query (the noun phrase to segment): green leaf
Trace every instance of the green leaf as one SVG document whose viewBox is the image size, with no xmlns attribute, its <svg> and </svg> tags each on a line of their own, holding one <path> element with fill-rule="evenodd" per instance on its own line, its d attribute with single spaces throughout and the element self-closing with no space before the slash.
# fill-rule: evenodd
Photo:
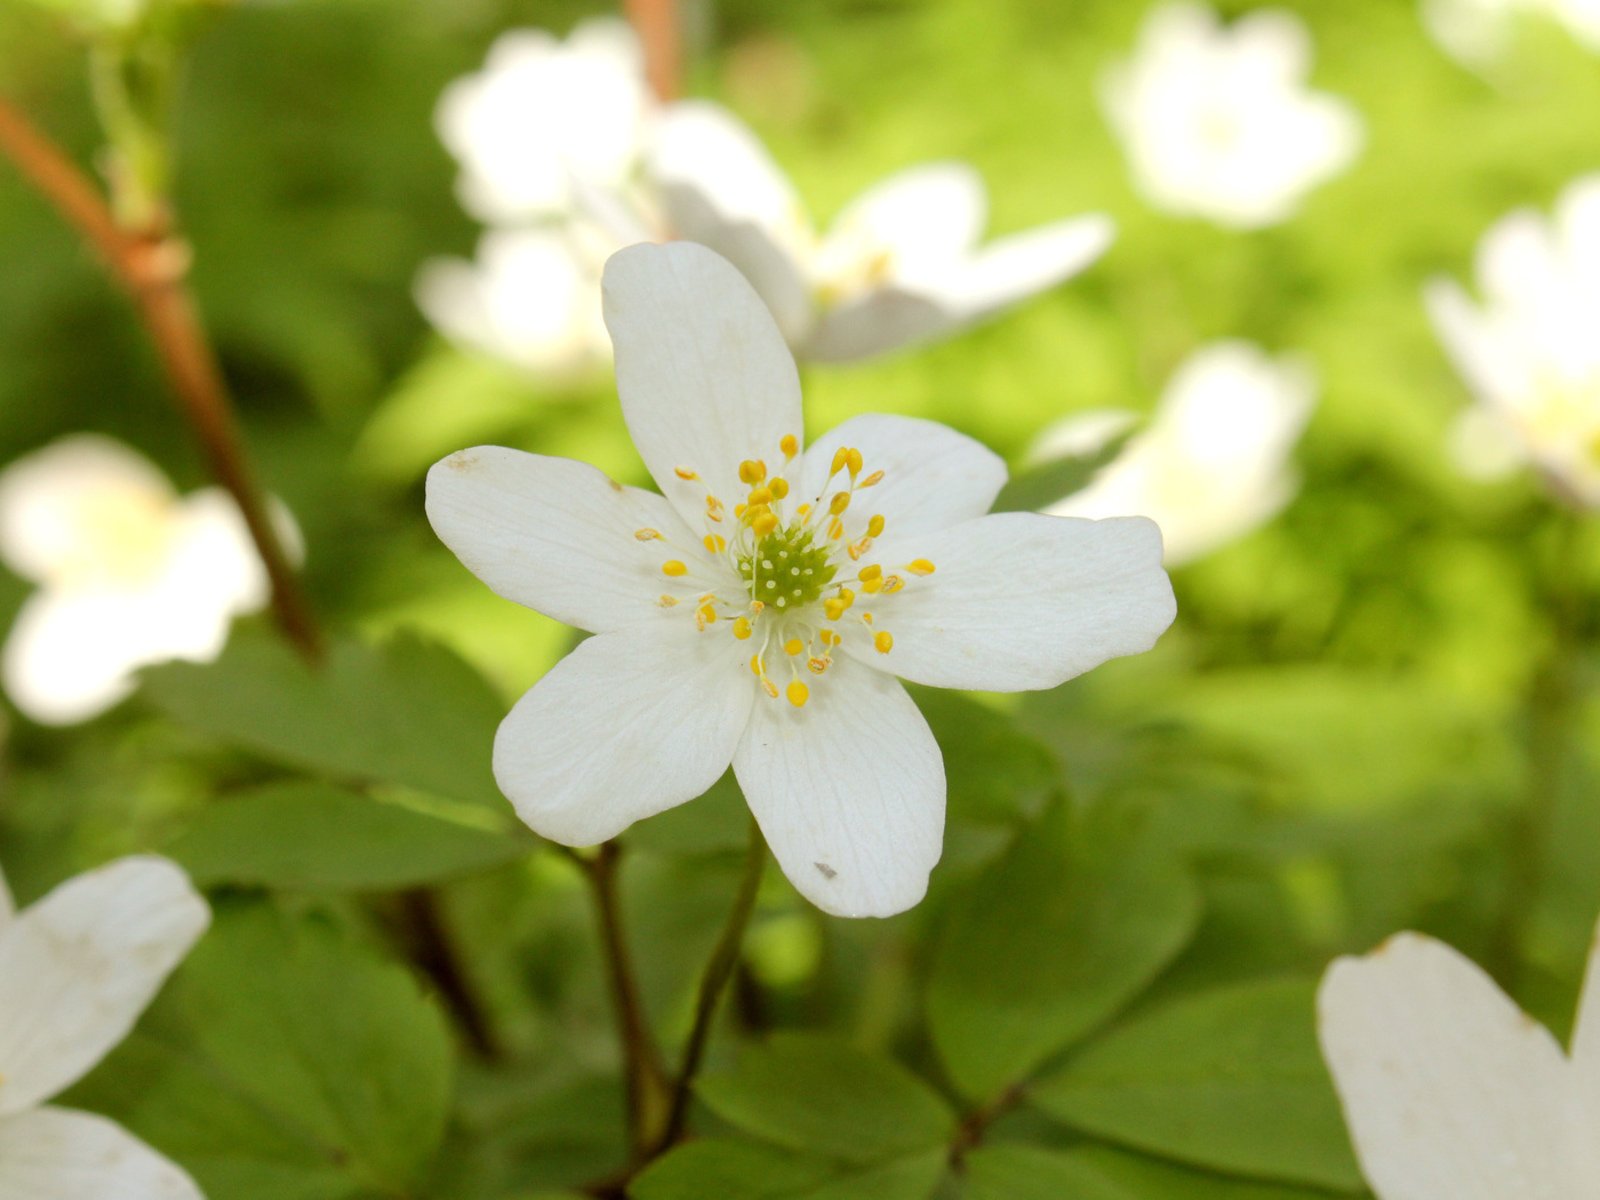
<svg viewBox="0 0 1600 1200">
<path fill-rule="evenodd" d="M 983 1100 L 1026 1078 L 1048 1058 L 1082 1038 L 1135 997 L 1185 945 L 1196 926 L 1199 905 L 1195 885 L 1163 840 L 1148 829 L 1135 811 L 1104 805 L 1078 812 L 1059 802 L 1036 824 L 1020 831 L 1011 850 L 978 878 L 954 909 L 935 952 L 928 1002 L 932 1037 L 954 1082 L 971 1098 Z"/>
<path fill-rule="evenodd" d="M 1078 1157 L 1060 1151 L 1022 1144 L 981 1145 L 964 1157 L 965 1186 L 961 1194 L 964 1200 L 1105 1200 L 1139 1200 Z"/>
<path fill-rule="evenodd" d="M 1032 1101 L 1054 1117 L 1079 1130 L 1206 1168 L 1339 1189 L 1358 1189 L 1361 1180 L 1336 1099 L 1315 1038 L 1315 983 L 1292 980 L 1260 982 L 1218 989 L 1166 1005 L 1107 1034 L 1029 1090 Z"/>
<path fill-rule="evenodd" d="M 210 664 L 173 663 L 145 672 L 143 694 L 175 719 L 195 729 L 284 764 L 344 780 L 379 781 L 501 809 L 506 807 L 490 768 L 493 735 L 505 711 L 502 702 L 471 668 L 444 647 L 404 634 L 379 647 L 344 639 L 331 646 L 326 662 L 313 670 L 276 637 L 240 630 L 220 659 Z"/>
<path fill-rule="evenodd" d="M 990 825 L 1012 825 L 1020 818 L 1035 818 L 1062 784 L 1061 767 L 1048 749 L 1019 730 L 1013 718 L 950 689 L 915 688 L 915 700 L 943 748 L 951 819 Z"/>
<path fill-rule="evenodd" d="M 203 887 L 226 884 L 309 890 L 384 890 L 440 881 L 526 857 L 532 847 L 531 839 L 483 829 L 419 810 L 349 792 L 329 784 L 304 782 L 273 785 L 220 800 L 201 812 L 166 850 Z"/>
<path fill-rule="evenodd" d="M 1146 1157 L 1099 1146 L 1086 1146 L 1059 1154 L 1079 1169 L 1094 1173 L 1105 1186 L 1116 1187 L 1117 1191 L 1105 1193 L 1105 1200 L 1197 1200 L 1330 1200 L 1326 1191 L 1238 1179 L 1212 1173 L 1187 1169 Z M 1101 1200 L 1100 1193 L 1088 1192 L 1084 1200 Z"/>
<path fill-rule="evenodd" d="M 948 1143 L 956 1118 L 941 1098 L 925 1082 L 897 1063 L 825 1034 L 776 1034 L 763 1045 L 744 1050 L 734 1071 L 701 1078 L 696 1093 L 718 1116 L 749 1133 L 785 1147 L 858 1162 L 876 1161 Z"/>
<path fill-rule="evenodd" d="M 773 1148 L 725 1140 L 707 1139 L 681 1146 L 647 1168 L 628 1188 L 633 1200 L 815 1200 L 928 1200 L 945 1170 L 946 1154 L 940 1149 L 876 1164 L 843 1166 L 820 1159 L 798 1157 Z"/>
</svg>

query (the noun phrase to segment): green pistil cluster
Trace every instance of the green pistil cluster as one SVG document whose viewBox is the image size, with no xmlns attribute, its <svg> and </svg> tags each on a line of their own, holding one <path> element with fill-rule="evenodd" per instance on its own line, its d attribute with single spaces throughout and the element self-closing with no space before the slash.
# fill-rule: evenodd
<svg viewBox="0 0 1600 1200">
<path fill-rule="evenodd" d="M 739 557 L 738 569 L 753 599 L 780 609 L 791 609 L 816 603 L 836 573 L 836 567 L 830 562 L 827 547 L 813 545 L 813 531 L 796 525 L 774 531 L 760 539 L 752 555 Z"/>
</svg>

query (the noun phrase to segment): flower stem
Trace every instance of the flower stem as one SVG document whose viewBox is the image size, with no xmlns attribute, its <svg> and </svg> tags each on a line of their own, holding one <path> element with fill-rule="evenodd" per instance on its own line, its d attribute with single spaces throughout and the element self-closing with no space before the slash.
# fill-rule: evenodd
<svg viewBox="0 0 1600 1200">
<path fill-rule="evenodd" d="M 614 840 L 603 843 L 592 858 L 567 851 L 569 856 L 583 871 L 595 900 L 596 915 L 624 1060 L 624 1078 L 630 1146 L 635 1159 L 644 1153 L 650 1131 L 662 1119 L 667 1107 L 668 1085 L 665 1069 L 647 1022 L 624 929 L 616 880 L 621 845 Z"/>
<path fill-rule="evenodd" d="M 651 1157 L 660 1154 L 680 1140 L 683 1134 L 693 1084 L 702 1064 L 720 999 L 738 962 L 745 932 L 752 914 L 766 863 L 766 845 L 758 824 L 752 818 L 745 867 L 733 905 L 701 978 L 693 1023 L 680 1068 L 674 1079 L 671 1100 L 665 1123 L 650 1149 Z"/>
<path fill-rule="evenodd" d="M 284 635 L 310 660 L 320 659 L 322 640 L 292 565 L 256 483 L 221 374 L 186 283 L 190 252 L 173 228 L 167 205 L 141 204 L 142 224 L 131 228 L 119 224 L 105 198 L 81 170 L 10 103 L 0 97 L 0 152 L 88 241 L 129 294 L 157 352 L 172 392 L 202 447 L 212 473 L 236 502 L 271 582 L 273 613 Z"/>
<path fill-rule="evenodd" d="M 625 0 L 625 11 L 644 48 L 647 78 L 658 99 L 664 102 L 677 99 L 681 92 L 682 74 L 682 38 L 676 0 Z"/>
</svg>

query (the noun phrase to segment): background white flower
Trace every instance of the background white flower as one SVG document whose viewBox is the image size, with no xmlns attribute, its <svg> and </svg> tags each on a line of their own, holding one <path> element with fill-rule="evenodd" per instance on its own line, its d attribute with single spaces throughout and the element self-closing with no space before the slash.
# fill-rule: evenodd
<svg viewBox="0 0 1600 1200">
<path fill-rule="evenodd" d="M 742 275 L 711 251 L 690 243 L 632 246 L 606 264 L 605 317 L 615 343 L 618 388 L 628 429 L 662 495 L 620 486 L 585 464 L 489 446 L 463 451 L 436 464 L 428 476 L 427 513 L 436 531 L 470 569 L 503 596 L 594 633 L 515 706 L 496 739 L 494 768 L 502 788 L 534 831 L 566 844 L 588 845 L 704 792 L 730 765 L 785 875 L 815 904 L 836 915 L 889 915 L 917 903 L 941 850 L 946 782 L 938 745 L 897 677 L 929 685 L 1014 691 L 1051 687 L 1112 657 L 1148 650 L 1175 614 L 1155 526 L 1140 518 L 1094 522 L 1019 513 L 984 516 L 1006 478 L 1001 460 L 973 441 L 933 422 L 885 416 L 856 417 L 805 451 L 796 364 L 771 316 Z"/>
<path fill-rule="evenodd" d="M 666 109 L 649 149 L 647 171 L 667 235 L 703 243 L 736 264 L 768 305 L 797 357 L 820 362 L 862 359 L 952 333 L 1069 278 L 1093 262 L 1111 242 L 1114 227 L 1104 215 L 1077 216 L 980 246 L 988 211 L 983 181 L 971 167 L 955 162 L 927 164 L 895 173 L 848 204 L 825 233 L 818 234 L 794 188 L 755 136 L 727 111 L 709 102 L 685 100 Z"/>
<path fill-rule="evenodd" d="M 642 51 L 630 27 L 618 18 L 597 18 L 579 23 L 564 41 L 540 29 L 517 30 L 503 35 L 492 47 L 482 71 L 453 82 L 442 97 L 435 118 L 440 138 L 461 164 L 460 197 L 468 211 L 488 222 L 512 222 L 571 213 L 574 204 L 570 181 L 576 175 L 599 187 L 624 187 L 635 168 L 655 104 L 644 76 Z"/>
<path fill-rule="evenodd" d="M 1505 51 L 1512 37 L 1517 19 L 1523 16 L 1541 17 L 1562 25 L 1581 45 L 1600 54 L 1600 0 L 1423 0 L 1421 11 L 1425 27 L 1441 48 L 1468 66 L 1481 67 L 1491 62 Z"/>
<path fill-rule="evenodd" d="M 1225 28 L 1212 10 L 1198 3 L 1167 3 L 1153 10 L 1145 20 L 1133 58 L 1106 73 L 1101 101 L 1127 155 L 1136 186 L 1151 204 L 1170 213 L 1202 217 L 1233 228 L 1257 228 L 1283 221 L 1294 212 L 1307 192 L 1341 173 L 1355 158 L 1364 140 L 1360 117 L 1345 100 L 1307 88 L 1312 51 L 1310 33 L 1296 15 L 1280 10 L 1255 10 Z"/>
<path fill-rule="evenodd" d="M 1600 326 L 1600 174 L 1573 183 L 1558 200 L 1553 222 L 1530 210 L 1517 211 L 1494 225 L 1477 248 L 1477 275 L 1484 302 L 1477 306 L 1454 280 L 1434 280 L 1425 291 L 1428 308 L 1445 347 L 1479 402 L 1456 441 L 1466 469 L 1484 476 L 1519 465 L 1534 465 L 1557 492 L 1577 504 L 1600 506 L 1600 341 L 1595 332 Z"/>
<path fill-rule="evenodd" d="M 71 723 L 100 713 L 131 693 L 136 668 L 169 659 L 208 660 L 222 651 L 233 617 L 265 606 L 270 586 L 237 507 L 221 489 L 207 487 L 180 498 L 156 466 L 124 445 L 94 434 L 64 438 L 13 463 L 0 474 L 0 562 L 39 587 L 20 610 L 0 657 L 0 678 L 15 705 L 38 722 Z M 298 532 L 280 505 L 275 514 L 292 551 L 298 552 Z"/>
<path fill-rule="evenodd" d="M 1310 417 L 1315 395 L 1313 378 L 1304 363 L 1290 357 L 1274 360 L 1257 347 L 1243 341 L 1222 341 L 1198 349 L 1175 372 L 1146 428 L 1129 439 L 1115 459 L 1100 470 L 1086 487 L 1045 510 L 1054 514 L 1087 517 L 1139 514 L 1151 517 L 1161 527 L 1168 566 L 1197 559 L 1270 520 L 1298 490 L 1298 476 L 1287 459 Z M 1128 428 L 1137 418 L 1128 413 L 1101 411 L 1072 416 L 1042 434 L 1032 454 L 1036 460 L 1086 456 Z"/>
<path fill-rule="evenodd" d="M 200 1200 L 200 1191 L 182 1170 L 106 1118 L 49 1105 L 45 1103 L 82 1077 L 129 1033 L 142 1011 L 209 924 L 210 913 L 181 870 L 164 858 L 132 856 L 70 880 L 20 914 L 13 912 L 9 892 L 0 878 L 0 1196 L 10 1200 Z"/>
<path fill-rule="evenodd" d="M 1568 1056 L 1546 1030 L 1518 1009 L 1481 969 L 1446 945 L 1414 933 L 1399 934 L 1365 958 L 1341 958 L 1328 970 L 1319 993 L 1319 1028 L 1323 1052 L 1333 1075 L 1365 1176 L 1380 1200 L 1575 1200 L 1600 1193 L 1600 954 L 1593 952 Z"/>
</svg>

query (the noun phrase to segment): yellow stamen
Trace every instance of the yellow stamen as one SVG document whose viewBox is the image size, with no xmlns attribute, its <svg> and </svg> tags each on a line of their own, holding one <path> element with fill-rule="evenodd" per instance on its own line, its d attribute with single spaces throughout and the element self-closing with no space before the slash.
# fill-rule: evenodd
<svg viewBox="0 0 1600 1200">
<path fill-rule="evenodd" d="M 752 625 L 747 617 L 741 616 L 733 621 L 732 629 L 734 637 L 739 640 L 747 640 L 752 634 Z"/>
<path fill-rule="evenodd" d="M 858 483 L 858 488 L 869 488 L 875 486 L 883 480 L 885 471 L 879 470 L 874 472 Z"/>
<path fill-rule="evenodd" d="M 840 447 L 836 452 L 833 458 L 830 472 L 830 476 L 839 473 L 845 469 L 848 464 L 850 451 L 845 447 Z"/>
<path fill-rule="evenodd" d="M 906 565 L 906 569 L 919 576 L 931 575 L 936 569 L 932 562 L 923 558 L 919 558 Z"/>
<path fill-rule="evenodd" d="M 772 479 L 768 486 L 773 496 L 778 499 L 783 499 L 788 495 L 790 489 L 787 480 L 780 477 Z"/>
<path fill-rule="evenodd" d="M 764 663 L 759 655 L 752 655 L 749 661 L 749 666 L 752 673 L 759 677 L 764 677 L 765 673 L 764 668 Z"/>
<path fill-rule="evenodd" d="M 830 598 L 824 601 L 824 608 L 827 619 L 832 620 L 838 620 L 843 614 L 848 606 L 845 602 L 837 598 Z"/>
<path fill-rule="evenodd" d="M 662 564 L 661 570 L 666 575 L 672 577 L 680 577 L 686 575 L 688 571 L 687 567 L 682 561 L 676 560 L 669 560 Z"/>
<path fill-rule="evenodd" d="M 844 527 L 842 522 L 837 516 L 830 520 L 828 527 L 828 537 L 833 540 L 838 540 L 842 538 L 844 533 Z"/>
<path fill-rule="evenodd" d="M 851 498 L 850 494 L 846 492 L 840 492 L 833 496 L 829 504 L 829 513 L 835 516 L 842 514 L 849 506 Z"/>
<path fill-rule="evenodd" d="M 768 509 L 764 509 L 751 520 L 751 527 L 758 535 L 765 536 L 776 530 L 779 523 L 777 516 Z"/>
<path fill-rule="evenodd" d="M 668 608 L 676 606 L 679 602 L 677 598 L 666 594 L 663 594 L 658 597 L 657 603 L 659 607 Z"/>
<path fill-rule="evenodd" d="M 776 685 L 769 679 L 762 677 L 761 683 L 764 690 L 769 697 L 774 699 L 778 697 L 779 691 Z"/>
<path fill-rule="evenodd" d="M 742 482 L 751 485 L 759 483 L 766 478 L 767 470 L 765 463 L 760 460 L 744 460 L 739 467 L 739 477 Z"/>
<path fill-rule="evenodd" d="M 803 642 L 797 638 L 793 638 L 784 643 L 783 649 L 788 656 L 796 656 L 803 652 L 804 646 Z"/>
<path fill-rule="evenodd" d="M 808 518 L 812 511 L 812 506 L 809 504 L 801 504 L 797 510 L 797 516 L 803 521 Z"/>
<path fill-rule="evenodd" d="M 799 680 L 792 680 L 785 691 L 790 703 L 797 708 L 804 706 L 809 696 L 808 686 Z"/>
<path fill-rule="evenodd" d="M 687 468 L 679 466 L 675 468 L 675 474 L 681 479 L 688 481 L 693 481 L 699 478 L 696 472 Z"/>
<path fill-rule="evenodd" d="M 863 590 L 869 594 L 877 594 L 884 586 L 884 580 L 879 576 L 869 580 L 863 578 Z"/>
<path fill-rule="evenodd" d="M 707 534 L 703 540 L 703 542 L 709 552 L 715 554 L 719 554 L 725 551 L 726 547 L 726 540 L 720 536 L 713 534 Z"/>
<path fill-rule="evenodd" d="M 747 501 L 751 506 L 762 505 L 768 505 L 774 497 L 773 491 L 767 487 L 756 487 L 751 490 L 747 497 Z"/>
<path fill-rule="evenodd" d="M 659 540 L 663 537 L 656 529 L 646 527 L 636 530 L 634 535 L 637 540 L 643 542 L 647 542 L 653 540 Z"/>
<path fill-rule="evenodd" d="M 876 651 L 882 654 L 888 654 L 893 646 L 894 639 L 888 631 L 880 631 L 875 634 L 873 643 Z"/>
<path fill-rule="evenodd" d="M 885 527 L 885 518 L 881 515 L 873 515 L 870 519 L 867 527 L 866 536 L 870 538 L 875 538 L 881 535 Z"/>
<path fill-rule="evenodd" d="M 697 620 L 701 621 L 705 624 L 709 624 L 714 623 L 717 619 L 717 614 L 714 608 L 711 604 L 703 604 L 696 611 Z"/>
<path fill-rule="evenodd" d="M 849 473 L 853 478 L 859 474 L 863 465 L 863 457 L 859 449 L 853 448 L 848 450 L 847 463 Z"/>
<path fill-rule="evenodd" d="M 882 592 L 886 594 L 892 594 L 897 592 L 905 586 L 904 581 L 899 575 L 891 575 L 886 578 L 883 583 Z"/>
<path fill-rule="evenodd" d="M 822 629 L 819 634 L 819 638 L 825 646 L 831 646 L 839 644 L 841 639 L 838 634 L 831 630 L 827 629 Z"/>
<path fill-rule="evenodd" d="M 799 453 L 799 443 L 797 437 L 791 434 L 786 434 L 780 440 L 780 448 L 786 460 L 792 459 Z"/>
<path fill-rule="evenodd" d="M 883 573 L 881 565 L 873 564 L 861 569 L 858 576 L 864 584 L 881 579 Z"/>
<path fill-rule="evenodd" d="M 826 670 L 829 664 L 829 660 L 822 657 L 810 657 L 807 664 L 809 670 L 813 673 L 819 675 L 823 674 Z"/>
</svg>

